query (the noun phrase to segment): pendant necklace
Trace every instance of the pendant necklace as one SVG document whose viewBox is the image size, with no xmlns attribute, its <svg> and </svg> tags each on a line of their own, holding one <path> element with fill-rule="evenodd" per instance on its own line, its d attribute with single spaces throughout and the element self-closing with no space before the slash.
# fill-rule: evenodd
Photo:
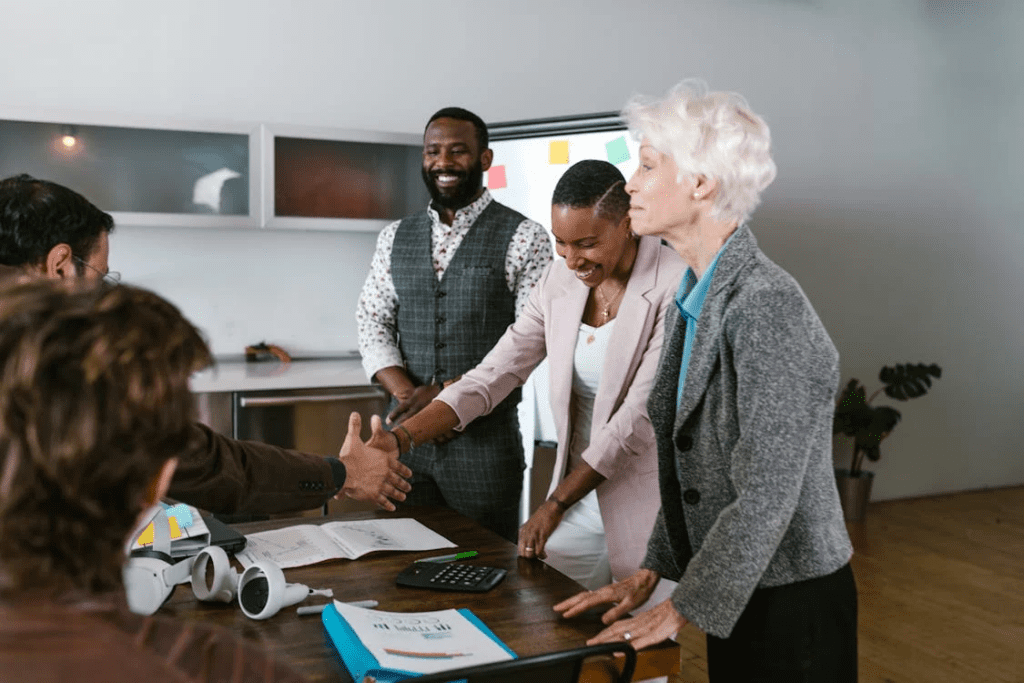
<svg viewBox="0 0 1024 683">
<path fill-rule="evenodd" d="M 599 284 L 594 290 L 601 308 L 600 313 L 602 317 L 601 323 L 597 327 L 607 323 L 611 315 L 611 309 L 617 303 L 624 293 L 626 287 L 624 284 L 613 299 L 608 301 L 603 295 Z M 595 334 L 592 332 L 586 339 L 587 345 L 592 344 L 595 340 Z"/>
</svg>

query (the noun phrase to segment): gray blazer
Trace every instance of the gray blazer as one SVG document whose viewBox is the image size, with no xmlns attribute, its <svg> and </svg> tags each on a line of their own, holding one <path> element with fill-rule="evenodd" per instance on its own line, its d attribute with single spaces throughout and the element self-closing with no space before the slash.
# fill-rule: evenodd
<svg viewBox="0 0 1024 683">
<path fill-rule="evenodd" d="M 837 351 L 811 305 L 795 280 L 760 251 L 748 227 L 741 226 L 719 260 L 698 323 L 681 405 L 676 409 L 679 369 L 686 326 L 677 310 L 668 317 L 658 374 L 647 407 L 658 444 L 660 486 L 662 502 L 643 565 L 679 582 L 671 598 L 680 614 L 708 634 L 727 638 L 756 588 L 782 585 L 830 574 L 848 562 L 852 552 L 839 503 L 831 457 L 831 427 L 839 376 Z"/>
</svg>

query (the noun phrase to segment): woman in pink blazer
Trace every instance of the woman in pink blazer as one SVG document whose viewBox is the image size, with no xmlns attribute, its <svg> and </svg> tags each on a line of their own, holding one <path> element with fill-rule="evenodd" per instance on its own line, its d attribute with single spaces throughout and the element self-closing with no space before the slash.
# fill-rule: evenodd
<svg viewBox="0 0 1024 683">
<path fill-rule="evenodd" d="M 543 559 L 592 588 L 633 574 L 640 566 L 659 506 L 657 453 L 653 430 L 645 406 L 656 373 L 664 330 L 664 320 L 685 267 L 678 255 L 655 238 L 639 238 L 630 230 L 625 179 L 614 165 L 599 161 L 581 161 L 570 168 L 559 181 L 553 196 L 552 223 L 557 253 L 565 259 L 552 263 L 536 286 L 525 309 L 478 366 L 450 383 L 427 408 L 392 429 L 392 437 L 378 430 L 365 446 L 349 438 L 350 447 L 374 446 L 399 452 L 463 426 L 487 413 L 524 382 L 544 357 L 550 357 L 550 404 L 556 421 L 558 445 L 552 485 L 547 499 L 519 531 L 519 554 Z M 576 555 L 594 555 L 577 544 L 588 525 L 587 504 L 594 519 L 600 545 L 606 545 L 606 558 L 583 559 L 582 565 L 608 563 L 611 572 L 584 566 L 565 571 Z M 552 535 L 563 522 L 574 531 Z"/>
</svg>

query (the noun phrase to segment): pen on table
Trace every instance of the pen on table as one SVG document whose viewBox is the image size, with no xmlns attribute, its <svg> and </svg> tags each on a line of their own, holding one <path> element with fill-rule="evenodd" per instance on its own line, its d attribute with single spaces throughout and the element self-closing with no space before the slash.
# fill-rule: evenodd
<svg viewBox="0 0 1024 683">
<path fill-rule="evenodd" d="M 309 606 L 301 606 L 297 608 L 297 612 L 298 616 L 316 614 L 321 613 L 329 603 Z M 374 600 L 363 600 L 343 603 L 351 606 L 365 608 L 373 608 L 378 605 L 378 601 Z"/>
<path fill-rule="evenodd" d="M 460 559 L 464 559 L 474 557 L 478 554 L 476 551 L 467 551 L 449 555 L 425 558 L 418 559 L 414 562 L 425 562 L 442 563 L 455 561 Z"/>
</svg>

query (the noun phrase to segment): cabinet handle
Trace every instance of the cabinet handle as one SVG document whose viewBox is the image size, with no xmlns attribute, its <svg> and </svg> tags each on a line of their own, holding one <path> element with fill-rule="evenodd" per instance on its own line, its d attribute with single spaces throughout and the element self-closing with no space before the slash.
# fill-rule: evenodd
<svg viewBox="0 0 1024 683">
<path fill-rule="evenodd" d="M 375 399 L 383 400 L 387 396 L 381 391 L 366 391 L 354 393 L 339 394 L 276 396 L 239 396 L 239 407 L 243 408 L 250 407 L 257 407 L 280 406 L 306 402 L 315 403 Z"/>
</svg>

